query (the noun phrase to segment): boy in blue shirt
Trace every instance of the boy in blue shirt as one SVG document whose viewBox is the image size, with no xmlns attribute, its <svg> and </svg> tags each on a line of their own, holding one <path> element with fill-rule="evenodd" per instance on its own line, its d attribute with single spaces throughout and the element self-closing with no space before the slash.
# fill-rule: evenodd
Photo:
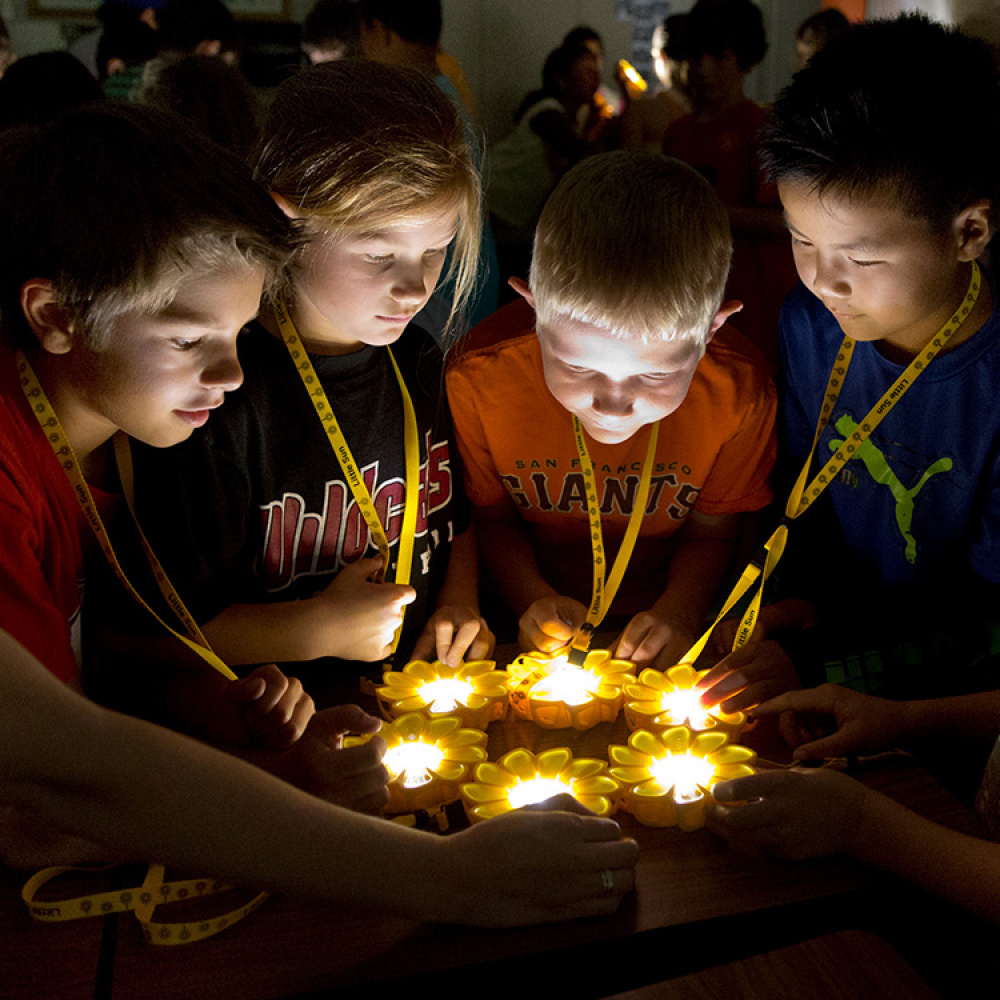
<svg viewBox="0 0 1000 1000">
<path fill-rule="evenodd" d="M 784 304 L 781 326 L 786 444 L 794 474 L 808 458 L 825 398 L 830 408 L 813 453 L 820 459 L 811 476 L 841 448 L 848 457 L 810 511 L 791 528 L 784 591 L 799 598 L 764 609 L 753 645 L 726 658 L 703 683 L 730 709 L 750 706 L 797 682 L 786 655 L 766 636 L 824 619 L 836 627 L 810 632 L 822 640 L 796 664 L 805 679 L 827 679 L 906 697 L 945 693 L 949 661 L 973 662 L 981 651 L 992 592 L 1000 579 L 1000 418 L 994 401 L 1000 372 L 1000 341 L 992 288 L 976 264 L 993 234 L 1000 156 L 997 72 L 987 47 L 919 16 L 864 25 L 816 57 L 777 101 L 761 147 L 765 164 L 778 185 L 801 282 Z"/>
</svg>

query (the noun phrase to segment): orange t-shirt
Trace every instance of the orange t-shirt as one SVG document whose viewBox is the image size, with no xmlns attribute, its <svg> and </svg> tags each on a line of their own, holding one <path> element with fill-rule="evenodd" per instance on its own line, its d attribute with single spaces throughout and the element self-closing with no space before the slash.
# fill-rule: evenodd
<svg viewBox="0 0 1000 1000">
<path fill-rule="evenodd" d="M 569 413 L 555 399 L 545 386 L 539 343 L 533 329 L 533 313 L 520 301 L 499 311 L 461 342 L 445 376 L 458 447 L 464 464 L 466 493 L 475 506 L 491 506 L 510 498 L 525 522 L 542 575 L 559 592 L 589 604 L 592 575 L 588 520 L 582 474 Z M 767 480 L 776 455 L 775 433 L 776 393 L 764 360 L 747 340 L 726 326 L 712 340 L 680 408 L 662 421 L 645 517 L 631 561 L 612 612 L 630 615 L 647 608 L 663 593 L 676 534 L 692 509 L 710 517 L 760 509 L 772 499 Z M 624 443 L 606 446 L 588 439 L 588 448 L 596 470 L 607 556 L 613 560 L 631 514 L 648 441 L 645 429 Z"/>
</svg>

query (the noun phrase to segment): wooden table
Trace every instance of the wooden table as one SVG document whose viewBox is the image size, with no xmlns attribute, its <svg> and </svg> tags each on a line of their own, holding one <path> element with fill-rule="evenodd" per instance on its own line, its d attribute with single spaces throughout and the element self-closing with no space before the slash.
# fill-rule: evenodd
<svg viewBox="0 0 1000 1000">
<path fill-rule="evenodd" d="M 21 879 L 8 872 L 0 876 L 0 997 L 58 996 L 62 1000 L 99 995 L 121 998 L 265 998 L 318 994 L 336 988 L 407 981 L 407 986 L 426 985 L 450 969 L 449 982 L 461 988 L 503 980 L 512 989 L 558 977 L 559 986 L 578 997 L 602 996 L 749 957 L 827 933 L 858 926 L 863 907 L 887 888 L 885 878 L 843 858 L 793 863 L 737 853 L 709 833 L 645 828 L 620 812 L 621 827 L 641 844 L 636 890 L 613 916 L 546 926 L 498 931 L 430 925 L 355 913 L 274 896 L 238 925 L 206 941 L 180 948 L 147 946 L 133 917 L 124 914 L 105 937 L 105 969 L 113 962 L 113 981 L 97 983 L 102 924 L 98 919 L 47 925 L 32 922 L 16 895 Z M 977 833 L 977 820 L 907 757 L 880 760 L 862 775 L 863 780 L 927 816 L 954 828 Z M 578 756 L 601 755 L 609 742 L 626 742 L 627 731 L 623 719 L 586 732 L 542 730 L 524 721 L 495 724 L 490 731 L 490 756 L 495 758 L 511 747 L 524 746 L 535 751 L 565 744 Z M 752 741 L 767 745 L 770 734 L 759 730 Z"/>
</svg>

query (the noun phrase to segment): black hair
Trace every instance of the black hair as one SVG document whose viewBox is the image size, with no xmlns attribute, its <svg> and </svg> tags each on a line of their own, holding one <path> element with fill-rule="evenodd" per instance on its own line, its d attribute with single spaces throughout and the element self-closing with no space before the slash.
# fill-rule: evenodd
<svg viewBox="0 0 1000 1000">
<path fill-rule="evenodd" d="M 338 44 L 344 47 L 344 57 L 356 56 L 360 50 L 360 37 L 358 4 L 353 0 L 319 0 L 302 23 L 301 44 L 323 48 Z"/>
<path fill-rule="evenodd" d="M 807 33 L 812 33 L 816 40 L 818 49 L 846 34 L 851 29 L 851 24 L 847 17 L 837 8 L 827 8 L 807 18 L 800 24 L 796 32 L 796 38 L 800 40 L 804 39 Z"/>
<path fill-rule="evenodd" d="M 142 89 L 140 98 L 143 103 L 175 112 L 196 124 L 208 138 L 230 150 L 246 162 L 257 141 L 259 111 L 256 93 L 240 71 L 219 58 L 201 55 L 189 55 L 176 60 L 165 60 L 152 81 Z"/>
<path fill-rule="evenodd" d="M 224 49 L 236 48 L 239 38 L 237 26 L 230 9 L 220 0 L 167 0 L 166 5 L 157 15 L 159 47 L 161 52 L 194 53 L 199 43 L 207 41 L 220 41 Z"/>
<path fill-rule="evenodd" d="M 10 130 L 0 138 L 0 269 L 0 313 L 4 337 L 29 343 L 19 300 L 22 284 L 35 277 L 52 280 L 58 301 L 86 338 L 99 344 L 115 317 L 129 311 L 163 308 L 186 273 L 218 273 L 238 267 L 261 266 L 273 275 L 283 268 L 294 248 L 290 224 L 263 188 L 254 183 L 249 168 L 234 155 L 206 140 L 191 124 L 176 115 L 143 106 L 109 102 L 79 108 L 46 125 Z"/>
<path fill-rule="evenodd" d="M 665 39 L 665 44 L 661 51 L 666 58 L 675 62 L 682 62 L 686 57 L 686 52 L 683 47 L 683 32 L 687 14 L 674 14 L 666 17 L 662 23 L 662 28 Z"/>
<path fill-rule="evenodd" d="M 761 9 L 750 0 L 699 0 L 684 19 L 681 44 L 687 58 L 694 59 L 707 54 L 720 58 L 728 50 L 735 54 L 740 69 L 747 72 L 760 63 L 767 51 L 767 43 Z"/>
<path fill-rule="evenodd" d="M 847 35 L 819 51 L 778 98 L 762 131 L 761 162 L 772 179 L 802 181 L 819 194 L 829 191 L 851 198 L 895 200 L 911 217 L 928 219 L 935 228 L 945 228 L 963 208 L 984 197 L 995 201 L 1000 177 L 1000 86 L 989 46 L 918 15 L 905 15 L 891 21 L 876 21 L 854 26 Z"/>
<path fill-rule="evenodd" d="M 0 78 L 0 130 L 13 126 L 46 122 L 77 106 L 103 98 L 103 91 L 98 83 L 82 63 L 67 51 L 50 51 L 23 57 L 14 62 Z"/>
<path fill-rule="evenodd" d="M 360 17 L 367 25 L 377 21 L 398 34 L 407 42 L 423 44 L 436 47 L 439 43 L 442 30 L 442 19 L 441 0 L 359 0 Z"/>
<path fill-rule="evenodd" d="M 567 32 L 561 43 L 562 47 L 572 50 L 580 48 L 586 48 L 590 42 L 596 42 L 603 53 L 604 49 L 603 40 L 596 30 L 586 25 L 579 25 Z"/>
<path fill-rule="evenodd" d="M 547 55 L 542 68 L 542 88 L 528 93 L 518 107 L 513 117 L 515 122 L 519 122 L 526 112 L 539 101 L 547 97 L 561 98 L 563 94 L 562 82 L 568 78 L 577 59 L 584 57 L 593 57 L 593 53 L 585 44 L 577 42 L 573 45 L 562 44 Z"/>
</svg>

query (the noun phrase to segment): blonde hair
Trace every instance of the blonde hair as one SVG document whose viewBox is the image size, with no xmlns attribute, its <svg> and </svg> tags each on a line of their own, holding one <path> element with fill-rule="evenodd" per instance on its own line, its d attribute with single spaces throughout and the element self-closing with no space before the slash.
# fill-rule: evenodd
<svg viewBox="0 0 1000 1000">
<path fill-rule="evenodd" d="M 481 234 L 481 186 L 471 146 L 456 108 L 429 78 L 415 71 L 362 60 L 345 60 L 314 66 L 289 78 L 279 88 L 265 121 L 254 168 L 258 181 L 285 200 L 303 221 L 307 237 L 334 239 L 374 231 L 386 225 L 403 223 L 441 205 L 456 205 L 459 215 L 448 277 L 454 276 L 451 321 L 460 313 L 474 287 Z"/>
<path fill-rule="evenodd" d="M 665 341 L 690 340 L 704 348 L 712 322 L 722 302 L 732 250 L 729 217 L 708 182 L 691 167 L 657 153 L 627 149 L 586 158 L 566 174 L 547 201 L 537 226 L 529 278 L 540 326 L 563 318 L 595 325 L 618 337 Z"/>
</svg>

